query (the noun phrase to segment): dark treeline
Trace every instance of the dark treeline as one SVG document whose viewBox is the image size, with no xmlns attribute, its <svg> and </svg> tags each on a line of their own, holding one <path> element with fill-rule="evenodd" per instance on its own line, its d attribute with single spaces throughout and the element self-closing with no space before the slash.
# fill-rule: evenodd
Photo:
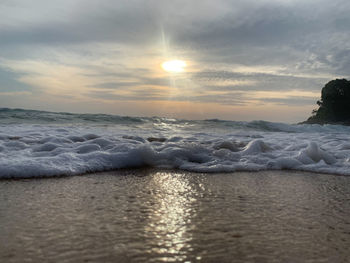
<svg viewBox="0 0 350 263">
<path fill-rule="evenodd" d="M 321 99 L 317 103 L 320 108 L 313 110 L 312 115 L 305 123 L 313 123 L 324 124 L 328 123 L 333 124 L 343 124 L 350 125 L 350 81 L 343 79 L 337 79 L 329 82 L 322 88 L 321 95 Z"/>
</svg>

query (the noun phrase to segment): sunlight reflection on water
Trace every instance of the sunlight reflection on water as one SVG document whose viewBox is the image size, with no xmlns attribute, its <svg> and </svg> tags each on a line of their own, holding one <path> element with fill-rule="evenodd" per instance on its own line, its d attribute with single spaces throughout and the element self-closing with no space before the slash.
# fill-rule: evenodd
<svg viewBox="0 0 350 263">
<path fill-rule="evenodd" d="M 156 186 L 156 193 L 154 196 L 154 211 L 150 216 L 148 225 L 145 228 L 145 232 L 154 236 L 155 245 L 152 252 L 163 256 L 162 261 L 185 261 L 187 252 L 192 250 L 190 242 L 192 239 L 192 235 L 189 228 L 191 224 L 191 220 L 196 214 L 194 202 L 196 202 L 196 192 L 189 183 L 187 178 L 180 174 L 162 172 L 154 173 L 151 183 L 153 188 Z"/>
</svg>

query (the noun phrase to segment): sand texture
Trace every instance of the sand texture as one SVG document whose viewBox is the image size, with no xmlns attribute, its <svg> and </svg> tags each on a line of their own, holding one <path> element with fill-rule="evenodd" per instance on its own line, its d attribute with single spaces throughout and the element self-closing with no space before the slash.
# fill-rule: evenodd
<svg viewBox="0 0 350 263">
<path fill-rule="evenodd" d="M 143 169 L 139 170 L 124 170 L 80 176 L 37 179 L 0 180 L 0 262 L 348 262 L 350 258 L 349 246 L 350 242 L 350 177 L 283 171 L 250 173 L 206 174 L 154 169 Z"/>
</svg>

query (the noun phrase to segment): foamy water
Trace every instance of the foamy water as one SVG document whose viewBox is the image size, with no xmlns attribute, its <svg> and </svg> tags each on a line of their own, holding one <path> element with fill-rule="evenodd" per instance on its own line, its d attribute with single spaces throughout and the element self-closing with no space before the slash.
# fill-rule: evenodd
<svg viewBox="0 0 350 263">
<path fill-rule="evenodd" d="M 335 125 L 292 125 L 262 121 L 242 122 L 213 120 L 199 121 L 190 121 L 161 118 L 142 118 L 105 115 L 55 113 L 21 110 L 0 109 L 0 178 L 53 176 L 60 175 L 72 175 L 123 168 L 150 166 L 185 170 L 197 172 L 225 172 L 271 170 L 289 169 L 346 175 L 350 175 L 350 127 Z"/>
</svg>

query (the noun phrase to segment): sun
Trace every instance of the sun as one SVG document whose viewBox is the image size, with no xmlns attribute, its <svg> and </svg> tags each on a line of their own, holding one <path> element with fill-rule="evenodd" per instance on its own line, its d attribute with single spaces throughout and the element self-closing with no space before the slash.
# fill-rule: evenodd
<svg viewBox="0 0 350 263">
<path fill-rule="evenodd" d="M 186 62 L 182 60 L 170 60 L 162 63 L 162 65 L 161 65 L 164 70 L 170 73 L 180 73 L 185 71 L 185 67 L 187 66 Z"/>
</svg>

